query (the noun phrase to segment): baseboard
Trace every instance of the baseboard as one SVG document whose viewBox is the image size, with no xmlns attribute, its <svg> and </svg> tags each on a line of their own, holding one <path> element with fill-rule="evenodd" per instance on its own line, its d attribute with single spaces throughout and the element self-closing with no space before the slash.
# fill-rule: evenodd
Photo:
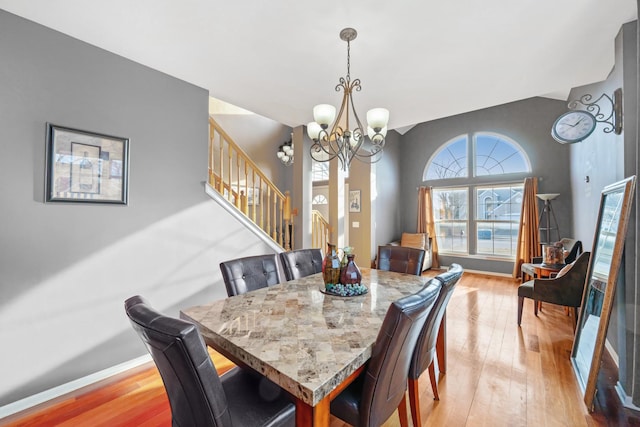
<svg viewBox="0 0 640 427">
<path fill-rule="evenodd" d="M 618 381 L 615 386 L 615 389 L 620 400 L 622 404 L 625 408 L 640 412 L 640 407 L 633 404 L 631 397 L 627 395 L 621 383 Z"/>
<path fill-rule="evenodd" d="M 506 278 L 515 279 L 512 274 L 495 272 L 483 271 L 478 270 L 464 269 L 465 274 L 466 273 L 470 273 L 489 276 L 500 277 Z M 438 270 L 447 271 L 450 266 L 442 266 L 442 265 L 439 267 L 432 267 L 431 270 Z"/>
<path fill-rule="evenodd" d="M 55 387 L 6 405 L 0 408 L 0 420 L 4 418 L 18 413 L 55 399 L 77 390 L 83 388 L 140 366 L 152 360 L 150 355 L 147 354 L 140 357 L 83 377 Z"/>
</svg>

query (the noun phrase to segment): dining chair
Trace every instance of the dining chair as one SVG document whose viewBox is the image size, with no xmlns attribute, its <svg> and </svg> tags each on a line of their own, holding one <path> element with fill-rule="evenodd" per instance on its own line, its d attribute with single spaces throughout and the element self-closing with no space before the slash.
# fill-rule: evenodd
<svg viewBox="0 0 640 427">
<path fill-rule="evenodd" d="M 276 258 L 276 254 L 265 254 L 267 255 L 250 256 L 227 261 L 220 263 L 220 267 L 227 292 L 229 297 L 241 294 L 258 289 L 274 285 L 279 284 L 281 280 Z"/>
<path fill-rule="evenodd" d="M 316 248 L 311 249 L 304 249 L 281 252 L 279 256 L 283 266 L 286 280 L 288 281 L 304 277 L 321 272 L 322 270 L 323 255 L 321 250 Z"/>
<path fill-rule="evenodd" d="M 386 245 L 378 247 L 377 266 L 378 270 L 383 270 L 417 275 L 421 275 L 425 254 L 425 250 L 416 248 L 399 246 Z"/>
<path fill-rule="evenodd" d="M 463 273 L 463 268 L 458 264 L 452 263 L 448 271 L 437 276 L 431 280 L 441 283 L 439 294 L 427 318 L 419 336 L 411 361 L 408 378 L 409 401 L 412 418 L 414 426 L 422 426 L 421 420 L 418 381 L 424 371 L 428 368 L 431 385 L 435 400 L 439 400 L 434 361 L 436 354 L 436 345 L 441 323 L 447 306 L 455 287 Z"/>
<path fill-rule="evenodd" d="M 561 270 L 555 278 L 538 278 L 525 282 L 518 287 L 518 317 L 517 322 L 519 327 L 521 324 L 524 298 L 529 298 L 534 300 L 534 314 L 538 316 L 538 302 L 546 302 L 573 308 L 573 314 L 574 320 L 573 325 L 575 330 L 578 308 L 582 302 L 582 296 L 586 280 L 588 267 L 590 256 L 590 252 L 582 252 L 572 264 L 568 264 L 565 271 Z"/>
<path fill-rule="evenodd" d="M 173 427 L 204 427 L 295 426 L 295 406 L 289 399 L 288 394 L 266 378 L 236 367 L 219 377 L 206 348 L 205 344 L 196 326 L 188 321 L 166 316 L 153 309 L 143 297 L 133 296 L 125 301 L 125 310 L 134 329 L 141 338 L 152 357 L 161 375 L 169 399 Z"/>
<path fill-rule="evenodd" d="M 404 408 L 399 413 L 401 426 L 408 426 L 405 395 L 407 388 L 407 378 L 409 367 L 416 342 L 426 319 L 440 290 L 440 282 L 432 280 L 418 292 L 394 301 L 388 309 L 372 350 L 372 355 L 361 375 L 356 379 L 331 401 L 330 410 L 333 415 L 354 426 L 377 427 L 383 424 L 397 408 Z"/>
</svg>

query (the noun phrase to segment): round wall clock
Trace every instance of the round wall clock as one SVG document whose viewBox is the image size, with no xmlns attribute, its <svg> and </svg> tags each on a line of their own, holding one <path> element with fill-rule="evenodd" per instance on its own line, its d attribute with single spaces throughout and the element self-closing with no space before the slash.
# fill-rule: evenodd
<svg viewBox="0 0 640 427">
<path fill-rule="evenodd" d="M 557 118 L 552 127 L 551 133 L 554 139 L 563 144 L 570 143 L 575 143 L 583 140 L 589 136 L 592 133 L 596 126 L 597 122 L 594 116 L 589 112 L 582 110 L 576 110 L 574 111 L 570 111 Z"/>
</svg>

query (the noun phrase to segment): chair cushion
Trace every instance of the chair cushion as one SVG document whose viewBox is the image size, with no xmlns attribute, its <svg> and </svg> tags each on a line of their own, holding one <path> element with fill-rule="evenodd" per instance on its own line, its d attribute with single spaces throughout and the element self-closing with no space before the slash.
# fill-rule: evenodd
<svg viewBox="0 0 640 427">
<path fill-rule="evenodd" d="M 421 249 L 425 249 L 426 242 L 427 240 L 426 233 L 402 233 L 401 242 L 400 246 L 407 247 L 411 247 Z"/>
<path fill-rule="evenodd" d="M 564 267 L 557 273 L 556 278 L 558 278 L 564 276 L 572 267 L 574 263 L 569 263 L 571 264 L 568 264 Z"/>
<path fill-rule="evenodd" d="M 228 403 L 233 426 L 295 426 L 295 406 L 289 399 L 287 393 L 283 391 L 278 386 L 267 379 L 248 369 L 241 369 L 237 367 L 221 376 L 222 385 L 226 395 L 230 397 Z"/>
</svg>

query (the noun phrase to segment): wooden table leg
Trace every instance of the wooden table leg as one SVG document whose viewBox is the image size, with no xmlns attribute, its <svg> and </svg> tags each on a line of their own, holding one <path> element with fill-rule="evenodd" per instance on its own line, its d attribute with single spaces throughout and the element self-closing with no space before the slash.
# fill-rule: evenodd
<svg viewBox="0 0 640 427">
<path fill-rule="evenodd" d="M 314 407 L 298 399 L 296 401 L 296 413 L 295 415 L 297 427 L 309 427 L 311 426 L 316 427 L 320 426 L 323 427 L 328 427 L 330 423 L 330 398 L 328 396 L 323 399 Z"/>
<path fill-rule="evenodd" d="M 436 352 L 439 370 L 442 374 L 446 373 L 446 367 L 447 363 L 446 358 L 446 308 L 439 328 L 436 344 Z"/>
</svg>

